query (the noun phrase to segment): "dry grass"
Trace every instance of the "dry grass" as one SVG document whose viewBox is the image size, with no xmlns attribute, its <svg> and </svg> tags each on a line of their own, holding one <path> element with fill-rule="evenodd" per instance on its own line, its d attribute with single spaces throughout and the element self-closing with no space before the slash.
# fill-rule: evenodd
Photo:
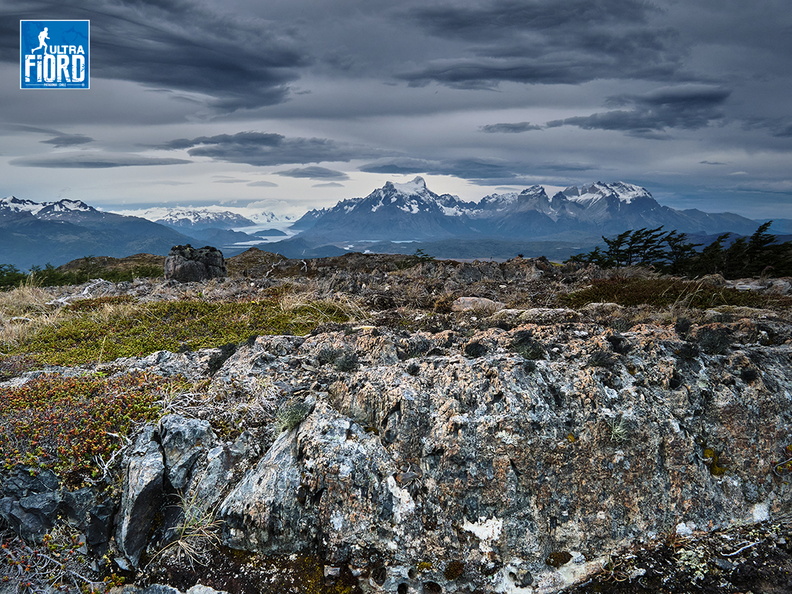
<svg viewBox="0 0 792 594">
<path fill-rule="evenodd" d="M 62 309 L 47 303 L 52 300 L 52 295 L 43 289 L 28 282 L 19 287 L 9 291 L 0 292 L 0 343 L 17 344 L 43 327 L 56 325 L 63 319 L 64 313 Z"/>
<path fill-rule="evenodd" d="M 153 556 L 150 563 L 162 557 L 167 558 L 169 563 L 177 562 L 183 562 L 192 567 L 196 565 L 205 566 L 210 563 L 214 552 L 221 544 L 219 533 L 222 526 L 222 521 L 216 517 L 216 509 L 212 507 L 207 508 L 195 492 L 190 496 L 181 496 L 179 506 L 182 512 L 181 519 L 175 529 L 175 533 L 172 540 Z"/>
<path fill-rule="evenodd" d="M 335 295 L 331 298 L 320 296 L 313 292 L 304 292 L 300 293 L 286 293 L 279 296 L 278 301 L 278 306 L 283 313 L 290 316 L 301 315 L 308 315 L 312 319 L 324 323 L 333 321 L 334 317 L 340 315 L 347 318 L 349 322 L 354 323 L 366 321 L 369 317 L 368 312 L 351 296 L 344 294 Z"/>
</svg>

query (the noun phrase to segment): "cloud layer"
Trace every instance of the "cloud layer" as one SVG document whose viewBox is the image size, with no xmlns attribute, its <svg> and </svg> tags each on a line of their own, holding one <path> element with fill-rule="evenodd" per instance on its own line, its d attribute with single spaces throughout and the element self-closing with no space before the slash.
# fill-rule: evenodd
<svg viewBox="0 0 792 594">
<path fill-rule="evenodd" d="M 5 0 L 0 6 L 0 191 L 46 200 L 68 188 L 80 198 L 113 201 L 258 201 L 314 207 L 368 192 L 392 177 L 426 175 L 434 190 L 458 193 L 467 199 L 480 198 L 479 186 L 566 185 L 621 179 L 644 185 L 676 206 L 761 212 L 769 217 L 792 218 L 788 203 L 792 200 L 792 120 L 789 103 L 792 15 L 788 0 L 664 2 L 653 0 L 408 0 L 386 0 L 106 0 Z M 92 89 L 85 92 L 19 90 L 19 19 L 90 19 Z M 29 167 L 49 169 L 47 174 L 31 176 Z"/>
</svg>

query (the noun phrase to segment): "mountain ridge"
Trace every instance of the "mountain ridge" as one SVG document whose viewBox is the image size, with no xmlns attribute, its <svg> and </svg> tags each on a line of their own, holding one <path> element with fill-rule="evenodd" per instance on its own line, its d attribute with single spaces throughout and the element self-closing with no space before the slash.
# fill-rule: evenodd
<svg viewBox="0 0 792 594">
<path fill-rule="evenodd" d="M 596 243 L 604 235 L 620 233 L 630 229 L 663 227 L 692 235 L 712 235 L 727 232 L 743 235 L 751 234 L 757 226 L 757 222 L 733 213 L 707 213 L 696 209 L 678 210 L 662 205 L 643 187 L 624 182 L 597 182 L 579 187 L 571 186 L 551 197 L 542 186 L 535 185 L 518 192 L 486 195 L 479 202 L 466 202 L 453 195 L 432 193 L 421 176 L 401 184 L 388 182 L 365 197 L 342 200 L 332 207 L 308 211 L 292 228 L 301 231 L 292 238 L 271 246 L 272 249 L 282 249 L 286 255 L 297 255 L 297 245 L 304 255 L 327 253 L 330 246 L 364 250 L 373 247 L 364 243 L 375 243 L 378 249 L 385 249 L 382 242 L 422 242 L 487 240 L 491 242 L 540 241 L 579 241 L 586 245 Z"/>
</svg>

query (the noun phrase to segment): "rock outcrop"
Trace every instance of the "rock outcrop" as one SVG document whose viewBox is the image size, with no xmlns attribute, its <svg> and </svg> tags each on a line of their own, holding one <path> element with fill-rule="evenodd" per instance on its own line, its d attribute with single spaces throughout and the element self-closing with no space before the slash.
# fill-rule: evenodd
<svg viewBox="0 0 792 594">
<path fill-rule="evenodd" d="M 164 268 L 165 279 L 171 279 L 183 282 L 195 282 L 218 278 L 223 278 L 227 276 L 227 268 L 221 251 L 216 248 L 208 246 L 200 248 L 193 248 L 190 244 L 174 246 L 170 251 L 165 261 Z"/>
<path fill-rule="evenodd" d="M 38 540 L 62 517 L 82 532 L 92 552 L 111 555 L 116 565 L 141 581 L 127 592 L 290 592 L 547 594 L 569 589 L 605 568 L 617 583 L 640 579 L 647 591 L 662 591 L 665 568 L 619 561 L 619 550 L 662 543 L 684 577 L 703 591 L 725 592 L 747 582 L 739 567 L 753 551 L 772 551 L 777 567 L 792 562 L 790 519 L 792 433 L 792 326 L 787 311 L 741 307 L 660 312 L 608 303 L 569 307 L 518 306 L 509 298 L 511 289 L 539 291 L 541 279 L 559 274 L 550 264 L 520 260 L 505 264 L 420 262 L 420 273 L 374 268 L 346 274 L 285 261 L 274 262 L 266 274 L 315 274 L 323 294 L 349 290 L 383 307 L 368 323 L 325 324 L 307 336 L 257 336 L 242 344 L 179 354 L 163 352 L 101 364 L 102 373 L 142 372 L 187 378 L 194 388 L 185 396 L 173 395 L 161 420 L 141 428 L 124 457 L 118 498 L 91 489 L 69 490 L 50 472 L 5 471 L 0 488 L 0 523 L 32 542 Z M 719 552 L 708 552 L 694 543 L 705 534 L 720 534 Z M 764 579 L 780 592 L 792 585 L 782 570 Z M 222 290 L 262 291 L 270 278 Z M 409 295 L 416 274 L 432 289 Z M 459 295 L 461 288 L 476 287 L 475 295 Z M 424 309 L 406 307 L 412 298 Z"/>
<path fill-rule="evenodd" d="M 792 351 L 787 344 L 760 344 L 757 322 L 741 317 L 724 326 L 732 342 L 720 353 L 709 352 L 706 324 L 683 333 L 664 326 L 643 323 L 621 332 L 559 312 L 542 311 L 538 324 L 525 324 L 511 330 L 492 328 L 469 333 L 452 332 L 403 334 L 376 328 L 349 329 L 306 337 L 262 337 L 238 349 L 212 377 L 218 390 L 244 378 L 261 377 L 279 387 L 282 400 L 307 399 L 309 413 L 292 428 L 273 435 L 273 427 L 256 435 L 265 440 L 262 457 L 245 457 L 246 446 L 237 445 L 236 468 L 231 470 L 229 450 L 216 447 L 207 424 L 193 425 L 191 438 L 184 440 L 183 420 L 167 416 L 160 425 L 159 471 L 175 487 L 200 493 L 203 506 L 217 507 L 225 546 L 270 556 L 308 554 L 360 576 L 359 587 L 365 592 L 555 592 L 601 568 L 609 553 L 629 544 L 677 532 L 723 529 L 737 522 L 761 521 L 787 512 L 791 487 L 772 473 L 774 463 L 792 440 L 792 384 L 788 372 Z M 359 367 L 340 371 L 327 356 L 328 351 L 356 353 Z M 209 467 L 225 469 L 226 484 Z M 527 334 L 539 348 L 524 350 Z"/>
</svg>

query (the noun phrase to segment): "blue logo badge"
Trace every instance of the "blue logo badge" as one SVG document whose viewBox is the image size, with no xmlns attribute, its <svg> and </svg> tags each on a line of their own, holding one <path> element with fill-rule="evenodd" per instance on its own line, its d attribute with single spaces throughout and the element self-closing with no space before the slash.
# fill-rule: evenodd
<svg viewBox="0 0 792 594">
<path fill-rule="evenodd" d="M 20 89 L 89 89 L 89 30 L 90 20 L 20 20 Z"/>
</svg>

